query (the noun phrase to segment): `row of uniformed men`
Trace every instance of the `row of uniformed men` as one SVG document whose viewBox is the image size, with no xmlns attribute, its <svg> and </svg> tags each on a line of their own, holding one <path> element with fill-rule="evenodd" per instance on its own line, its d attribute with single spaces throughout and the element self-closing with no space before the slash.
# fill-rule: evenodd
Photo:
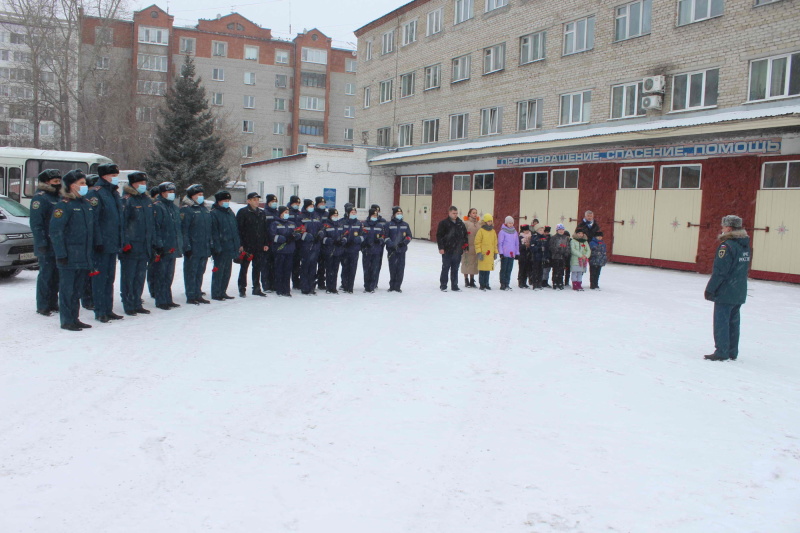
<svg viewBox="0 0 800 533">
<path fill-rule="evenodd" d="M 169 182 L 162 183 L 148 194 L 146 173 L 138 172 L 129 174 L 124 199 L 118 193 L 119 168 L 112 163 L 99 166 L 96 184 L 90 188 L 83 172 L 75 169 L 62 177 L 58 170 L 45 170 L 39 176 L 39 186 L 31 204 L 31 223 L 40 270 L 37 285 L 37 312 L 44 315 L 60 312 L 62 329 L 77 331 L 90 326 L 79 320 L 80 300 L 90 282 L 95 318 L 103 323 L 123 318 L 113 312 L 113 292 L 117 257 L 121 264 L 121 295 L 124 312 L 129 315 L 150 314 L 142 305 L 142 294 L 147 277 L 158 308 L 168 310 L 180 306 L 173 301 L 171 289 L 177 257 L 184 256 L 184 281 L 187 303 L 210 303 L 202 296 L 201 287 L 209 256 L 213 257 L 212 298 L 218 300 L 232 298 L 226 294 L 233 262 L 237 257 L 245 263 L 255 255 L 247 242 L 240 246 L 241 227 L 229 206 L 230 194 L 220 190 L 210 211 L 206 208 L 203 187 L 194 184 L 187 189 L 182 209 L 175 204 L 176 186 Z M 333 274 L 333 288 L 340 259 L 345 265 L 344 253 L 349 242 L 365 246 L 365 258 L 379 239 L 381 253 L 384 245 L 389 249 L 390 266 L 395 265 L 391 290 L 399 290 L 406 247 L 412 236 L 399 208 L 395 209 L 400 218 L 390 223 L 378 220 L 380 230 L 363 231 L 354 212 L 346 229 L 336 210 L 329 210 L 325 221 L 317 232 L 316 226 L 319 216 L 297 218 L 298 212 L 286 214 L 290 207 L 271 205 L 267 207 L 273 219 L 266 233 L 269 242 L 255 251 L 274 258 L 274 285 L 278 294 L 289 295 L 288 282 L 296 247 L 308 266 L 321 254 Z M 357 256 L 354 262 L 348 261 L 354 278 Z M 348 286 L 343 272 L 343 285 L 347 291 Z M 373 235 L 369 243 L 365 233 Z M 249 199 L 247 209 L 254 209 Z"/>
</svg>

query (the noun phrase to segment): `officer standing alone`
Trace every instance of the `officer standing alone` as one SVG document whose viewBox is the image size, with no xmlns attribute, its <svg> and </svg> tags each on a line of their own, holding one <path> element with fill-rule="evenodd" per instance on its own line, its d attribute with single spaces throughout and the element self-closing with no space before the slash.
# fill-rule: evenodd
<svg viewBox="0 0 800 533">
<path fill-rule="evenodd" d="M 61 173 L 53 168 L 41 172 L 38 176 L 38 182 L 37 191 L 31 199 L 30 218 L 30 225 L 34 239 L 35 253 L 38 259 L 39 271 L 37 279 L 36 298 L 37 313 L 48 317 L 55 311 L 59 311 L 58 298 L 58 270 L 49 231 L 50 223 L 53 211 L 60 200 L 59 193 L 61 186 Z"/>
</svg>

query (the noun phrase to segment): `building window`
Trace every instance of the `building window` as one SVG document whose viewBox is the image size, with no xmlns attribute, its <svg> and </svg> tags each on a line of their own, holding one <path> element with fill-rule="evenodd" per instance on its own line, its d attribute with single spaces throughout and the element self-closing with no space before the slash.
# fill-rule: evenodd
<svg viewBox="0 0 800 533">
<path fill-rule="evenodd" d="M 473 190 L 494 190 L 494 173 L 480 173 L 474 175 Z"/>
<path fill-rule="evenodd" d="M 551 189 L 577 189 L 578 185 L 579 169 L 560 169 L 552 171 L 552 180 Z"/>
<path fill-rule="evenodd" d="M 684 25 L 708 19 L 714 17 L 722 15 L 724 10 L 724 0 L 678 0 L 678 25 Z"/>
<path fill-rule="evenodd" d="M 252 146 L 248 146 L 246 145 L 242 147 L 242 157 L 245 158 L 252 158 L 252 152 L 253 154 Z"/>
<path fill-rule="evenodd" d="M 327 51 L 321 49 L 309 48 L 303 47 L 301 51 L 301 61 L 304 62 L 319 64 L 327 64 Z"/>
<path fill-rule="evenodd" d="M 486 0 L 486 6 L 485 11 L 488 12 L 499 8 L 508 5 L 508 0 Z"/>
<path fill-rule="evenodd" d="M 423 129 L 422 134 L 422 144 L 433 143 L 438 142 L 439 119 L 426 119 L 428 120 L 423 120 L 422 125 Z"/>
<path fill-rule="evenodd" d="M 654 167 L 649 166 L 647 167 L 626 167 L 620 169 L 620 180 L 619 189 L 652 189 L 654 182 Z"/>
<path fill-rule="evenodd" d="M 441 65 L 434 65 L 425 68 L 424 71 L 425 78 L 424 81 L 424 90 L 434 89 L 440 87 L 441 79 Z"/>
<path fill-rule="evenodd" d="M 250 120 L 245 120 L 243 121 L 242 132 L 245 133 L 254 133 L 254 121 Z"/>
<path fill-rule="evenodd" d="M 306 96 L 300 96 L 300 103 L 299 107 L 301 110 L 320 111 L 325 111 L 325 104 L 324 99 L 316 97 Z"/>
<path fill-rule="evenodd" d="M 254 109 L 255 107 L 255 96 L 249 95 L 244 95 L 243 100 L 243 107 L 246 109 Z"/>
<path fill-rule="evenodd" d="M 410 196 L 416 195 L 417 189 L 416 180 L 416 176 L 401 176 L 401 189 L 400 194 L 405 196 L 412 195 Z"/>
<path fill-rule="evenodd" d="M 673 165 L 671 166 L 661 166 L 661 178 L 660 189 L 700 189 L 701 165 Z"/>
<path fill-rule="evenodd" d="M 113 39 L 113 29 L 106 27 L 95 27 L 95 44 L 101 46 L 108 46 L 112 45 Z"/>
<path fill-rule="evenodd" d="M 212 80 L 215 81 L 224 81 L 224 69 L 220 68 L 215 68 L 213 69 L 212 70 Z"/>
<path fill-rule="evenodd" d="M 141 43 L 164 45 L 168 45 L 168 30 L 159 28 L 140 26 L 138 34 L 138 42 Z"/>
<path fill-rule="evenodd" d="M 645 115 L 646 111 L 642 106 L 642 82 L 623 84 L 612 87 L 611 96 L 611 119 L 626 118 Z"/>
<path fill-rule="evenodd" d="M 441 8 L 427 14 L 426 36 L 430 36 L 435 34 L 441 32 L 442 28 L 442 23 L 443 9 Z"/>
<path fill-rule="evenodd" d="M 474 0 L 455 0 L 455 17 L 454 24 L 458 24 L 470 19 L 473 18 L 473 4 Z"/>
<path fill-rule="evenodd" d="M 523 131 L 537 129 L 542 127 L 543 103 L 543 99 L 533 99 L 524 101 L 517 102 L 517 131 Z"/>
<path fill-rule="evenodd" d="M 286 111 L 286 99 L 282 98 L 275 98 L 274 103 L 274 110 L 279 111 Z"/>
<path fill-rule="evenodd" d="M 754 101 L 800 95 L 800 52 L 797 53 L 777 56 L 754 61 L 750 63 L 749 101 Z"/>
<path fill-rule="evenodd" d="M 783 0 L 755 0 L 755 4 L 756 6 L 760 6 L 769 4 L 777 2 Z"/>
<path fill-rule="evenodd" d="M 591 107 L 591 91 L 581 91 L 581 92 L 566 94 L 561 96 L 560 124 L 563 125 L 584 123 L 589 122 Z"/>
<path fill-rule="evenodd" d="M 366 41 L 365 46 L 365 60 L 369 62 L 372 58 L 373 54 L 373 43 L 370 39 L 370 41 Z"/>
<path fill-rule="evenodd" d="M 259 57 L 259 48 L 256 46 L 244 46 L 244 60 L 253 60 L 257 61 Z"/>
<path fill-rule="evenodd" d="M 212 41 L 212 55 L 219 57 L 227 57 L 227 43 L 218 41 Z"/>
<path fill-rule="evenodd" d="M 106 81 L 99 81 L 96 85 L 96 90 L 95 92 L 98 97 L 106 96 L 109 94 L 108 85 Z M 8 96 L 8 94 L 0 94 L 0 96 Z M 3 86 L 6 88 L 8 86 Z"/>
<path fill-rule="evenodd" d="M 502 125 L 502 107 L 491 107 L 487 108 L 481 109 L 481 117 L 480 134 L 481 136 L 498 134 L 501 133 Z"/>
<path fill-rule="evenodd" d="M 652 0 L 637 0 L 616 8 L 615 29 L 615 41 L 619 41 L 641 36 L 650 33 Z"/>
<path fill-rule="evenodd" d="M 467 174 L 463 175 L 458 174 L 453 176 L 453 190 L 456 191 L 462 190 L 469 191 L 471 182 L 471 176 Z"/>
<path fill-rule="evenodd" d="M 190 54 L 190 55 L 195 53 L 196 45 L 196 40 L 193 38 L 180 37 L 180 53 L 185 54 Z"/>
<path fill-rule="evenodd" d="M 344 131 L 344 137 L 343 135 L 344 140 L 349 141 L 353 141 L 354 137 L 354 129 L 352 128 L 345 128 Z"/>
<path fill-rule="evenodd" d="M 788 188 L 795 189 L 800 188 L 800 161 L 785 161 L 783 162 L 777 162 L 765 163 L 763 169 L 762 189 L 781 189 Z"/>
<path fill-rule="evenodd" d="M 567 55 L 581 52 L 591 50 L 594 44 L 594 33 L 595 17 L 592 16 L 564 24 L 564 38 L 563 55 Z"/>
<path fill-rule="evenodd" d="M 27 123 L 15 122 L 10 122 L 9 125 L 9 130 L 11 134 L 24 135 L 32 135 L 33 131 L 31 125 Z M 137 108 L 137 121 L 139 118 L 139 110 L 144 108 Z"/>
<path fill-rule="evenodd" d="M 355 84 L 353 83 L 345 83 L 345 95 L 355 95 Z"/>
<path fill-rule="evenodd" d="M 247 85 L 255 85 L 256 83 L 256 73 L 254 72 L 245 72 L 244 75 L 244 84 Z"/>
<path fill-rule="evenodd" d="M 355 118 L 355 107 L 353 106 L 346 106 L 344 110 L 344 114 L 345 118 Z"/>
<path fill-rule="evenodd" d="M 398 126 L 398 146 L 401 147 L 411 146 L 413 143 L 413 124 L 402 124 Z"/>
<path fill-rule="evenodd" d="M 276 158 L 283 157 L 284 153 L 284 148 L 272 148 L 272 158 Z M 284 188 L 283 186 L 279 186 L 278 188 L 279 195 L 278 193 L 279 198 L 278 202 L 282 205 L 283 204 Z"/>
<path fill-rule="evenodd" d="M 417 176 L 417 195 L 432 195 L 432 176 L 428 175 L 429 176 Z"/>
<path fill-rule="evenodd" d="M 486 74 L 504 69 L 505 57 L 505 43 L 486 48 L 483 50 L 484 65 L 484 74 Z"/>
<path fill-rule="evenodd" d="M 400 97 L 402 98 L 409 97 L 414 95 L 415 85 L 415 73 L 413 72 L 401 76 L 401 92 Z"/>
<path fill-rule="evenodd" d="M 304 119 L 300 119 L 298 122 L 298 128 L 299 134 L 303 135 L 318 136 L 324 136 L 324 131 L 325 125 L 323 121 Z"/>
<path fill-rule="evenodd" d="M 470 79 L 470 55 L 465 55 L 452 59 L 452 83 L 465 80 Z"/>
<path fill-rule="evenodd" d="M 392 31 L 387 32 L 382 35 L 382 45 L 381 54 L 384 55 L 388 54 L 394 51 L 394 30 L 390 30 Z"/>
<path fill-rule="evenodd" d="M 393 97 L 393 80 L 388 80 L 380 82 L 380 104 L 391 102 Z"/>
<path fill-rule="evenodd" d="M 462 114 L 458 114 L 450 115 L 449 119 L 450 125 L 449 139 L 452 140 L 463 139 L 467 138 L 468 128 L 468 116 L 467 112 Z"/>
<path fill-rule="evenodd" d="M 144 70 L 162 72 L 167 72 L 167 56 L 160 56 L 145 54 L 138 54 L 137 66 L 139 70 Z"/>
<path fill-rule="evenodd" d="M 548 182 L 548 173 L 545 171 L 541 172 L 527 172 L 523 173 L 523 190 L 546 190 Z"/>
<path fill-rule="evenodd" d="M 156 116 L 156 109 L 151 107 L 136 107 L 136 118 L 137 122 L 145 122 L 150 123 L 155 122 Z"/>
<path fill-rule="evenodd" d="M 274 122 L 273 125 L 273 134 L 278 135 L 285 135 L 286 127 L 285 123 L 279 122 Z"/>
<path fill-rule="evenodd" d="M 417 20 L 414 20 L 407 23 L 403 26 L 402 39 L 402 45 L 404 46 L 412 43 L 416 41 Z"/>
<path fill-rule="evenodd" d="M 275 64 L 289 64 L 289 51 L 285 50 L 275 50 Z"/>
<path fill-rule="evenodd" d="M 376 141 L 378 146 L 387 147 L 391 147 L 391 128 L 387 127 L 377 129 L 377 137 Z"/>
<path fill-rule="evenodd" d="M 350 187 L 348 197 L 350 203 L 354 205 L 358 209 L 365 209 L 366 205 L 367 189 L 362 187 Z"/>
<path fill-rule="evenodd" d="M 545 44 L 546 38 L 546 32 L 542 31 L 542 32 L 535 33 L 523 36 L 520 39 L 520 65 L 525 64 L 545 59 L 545 52 L 546 48 Z"/>
<path fill-rule="evenodd" d="M 301 72 L 301 85 L 307 87 L 326 88 L 327 81 L 327 77 L 325 73 Z"/>
<path fill-rule="evenodd" d="M 678 75 L 673 77 L 672 110 L 676 111 L 716 106 L 717 102 L 719 75 L 719 69 L 711 69 L 709 70 Z"/>
<path fill-rule="evenodd" d="M 101 70 L 109 70 L 110 66 L 110 58 L 108 57 L 102 56 L 97 58 L 96 63 L 96 69 Z"/>
<path fill-rule="evenodd" d="M 212 92 L 211 101 L 211 105 L 220 106 L 222 106 L 224 101 L 223 93 L 216 92 Z"/>
<path fill-rule="evenodd" d="M 52 123 L 40 123 L 39 130 L 41 136 L 46 137 L 53 136 L 55 133 L 55 125 Z"/>
<path fill-rule="evenodd" d="M 365 87 L 364 90 L 364 99 L 363 104 L 364 108 L 369 108 L 370 106 L 371 94 L 371 88 L 369 87 Z"/>
<path fill-rule="evenodd" d="M 288 85 L 288 75 L 284 74 L 276 74 L 275 82 L 275 86 L 278 88 L 286 88 Z"/>
</svg>

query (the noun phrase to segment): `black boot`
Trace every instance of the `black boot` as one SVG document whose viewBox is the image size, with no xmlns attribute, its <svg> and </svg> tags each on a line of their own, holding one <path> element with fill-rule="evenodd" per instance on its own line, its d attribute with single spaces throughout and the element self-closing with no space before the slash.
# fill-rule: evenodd
<svg viewBox="0 0 800 533">
<path fill-rule="evenodd" d="M 244 288 L 240 288 L 239 291 L 239 295 L 241 298 L 245 298 L 246 296 L 246 289 Z"/>
</svg>

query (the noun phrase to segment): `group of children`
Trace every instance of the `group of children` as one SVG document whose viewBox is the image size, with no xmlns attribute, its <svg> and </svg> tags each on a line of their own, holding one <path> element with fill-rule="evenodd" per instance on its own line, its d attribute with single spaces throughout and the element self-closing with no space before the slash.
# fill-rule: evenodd
<svg viewBox="0 0 800 533">
<path fill-rule="evenodd" d="M 481 290 L 490 290 L 488 273 L 494 269 L 494 259 L 500 255 L 500 290 L 511 290 L 510 285 L 514 262 L 518 260 L 518 288 L 530 288 L 537 290 L 552 286 L 553 290 L 563 290 L 570 277 L 574 291 L 583 291 L 583 275 L 588 271 L 590 275 L 590 289 L 599 290 L 599 278 L 602 268 L 607 262 L 606 245 L 601 231 L 596 231 L 591 241 L 587 236 L 588 230 L 579 224 L 571 236 L 562 223 L 557 225 L 555 234 L 551 236 L 551 226 L 538 226 L 538 220 L 534 220 L 532 225 L 523 225 L 517 233 L 513 217 L 507 216 L 499 232 L 494 232 L 492 215 L 485 214 L 475 239 L 476 246 L 471 250 L 479 259 L 479 281 Z M 465 276 L 466 285 L 470 286 L 467 271 L 462 263 L 462 272 Z M 552 285 L 547 283 L 552 271 Z"/>
</svg>

